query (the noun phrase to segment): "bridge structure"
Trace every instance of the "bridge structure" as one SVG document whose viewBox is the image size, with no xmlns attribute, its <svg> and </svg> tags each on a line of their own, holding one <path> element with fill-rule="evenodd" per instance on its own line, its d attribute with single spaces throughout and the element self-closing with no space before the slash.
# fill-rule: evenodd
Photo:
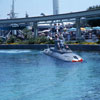
<svg viewBox="0 0 100 100">
<path fill-rule="evenodd" d="M 2 25 L 6 24 L 4 25 L 8 24 L 6 25 L 11 24 L 18 24 L 29 23 L 33 23 L 34 32 L 36 37 L 37 37 L 38 33 L 38 24 L 42 22 L 45 23 L 49 22 L 48 23 L 50 24 L 54 22 L 55 20 L 55 22 L 60 21 L 64 22 L 62 21 L 67 20 L 71 20 L 72 19 L 76 21 L 77 35 L 76 34 L 78 40 L 81 36 L 80 27 L 80 22 L 82 19 L 86 20 L 84 19 L 91 18 L 100 18 L 100 9 L 96 10 L 84 11 L 77 12 L 74 12 L 62 14 L 52 15 L 45 16 L 33 17 L 23 18 L 9 19 L 1 19 L 0 21 L 0 25 Z"/>
</svg>

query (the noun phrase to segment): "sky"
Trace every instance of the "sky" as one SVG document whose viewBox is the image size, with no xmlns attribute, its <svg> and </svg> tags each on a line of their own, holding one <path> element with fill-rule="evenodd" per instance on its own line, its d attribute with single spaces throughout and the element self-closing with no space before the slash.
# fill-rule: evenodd
<svg viewBox="0 0 100 100">
<path fill-rule="evenodd" d="M 53 13 L 53 9 L 52 5 L 53 7 L 52 2 L 54 0 L 15 0 L 15 11 L 17 14 L 16 16 L 19 18 L 25 17 L 25 13 L 27 12 L 30 17 L 36 16 L 40 16 L 41 13 L 45 13 L 45 15 L 52 15 Z M 59 0 L 59 12 L 60 14 L 65 13 L 75 12 L 82 11 L 86 10 L 89 6 L 98 5 L 100 5 L 100 0 Z M 8 15 L 11 9 L 12 1 L 12 0 L 0 0 L 0 19 L 3 19 L 8 18 L 7 13 Z"/>
</svg>

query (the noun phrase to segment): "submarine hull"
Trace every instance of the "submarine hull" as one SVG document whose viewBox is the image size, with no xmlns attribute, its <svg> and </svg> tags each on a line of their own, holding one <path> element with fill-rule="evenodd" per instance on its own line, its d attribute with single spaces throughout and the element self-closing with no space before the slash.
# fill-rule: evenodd
<svg viewBox="0 0 100 100">
<path fill-rule="evenodd" d="M 69 50 L 65 52 L 61 52 L 60 50 L 58 51 L 52 50 L 49 48 L 50 49 L 45 49 L 44 52 L 45 54 L 53 57 L 64 61 L 71 62 L 82 62 L 83 60 L 80 56 L 74 53 L 70 50 Z"/>
</svg>

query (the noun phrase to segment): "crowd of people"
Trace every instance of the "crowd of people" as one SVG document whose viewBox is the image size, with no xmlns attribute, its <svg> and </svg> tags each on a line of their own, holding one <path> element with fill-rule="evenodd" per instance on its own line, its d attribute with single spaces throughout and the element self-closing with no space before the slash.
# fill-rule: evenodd
<svg viewBox="0 0 100 100">
<path fill-rule="evenodd" d="M 59 36 L 57 37 L 61 38 L 66 41 L 70 41 L 71 37 L 71 33 L 67 31 L 67 28 L 65 27 L 62 26 L 64 25 L 57 24 L 59 25 L 55 24 L 50 28 L 50 31 L 48 35 L 47 33 L 47 38 L 55 38 L 55 36 Z"/>
<path fill-rule="evenodd" d="M 55 37 L 55 35 L 58 35 L 61 39 L 62 37 L 64 41 L 67 41 L 76 40 L 77 31 L 75 30 L 69 30 L 72 29 L 73 26 L 69 27 L 58 24 L 59 25 L 55 24 L 50 28 L 50 33 L 49 31 L 47 35 L 46 33 L 47 37 L 47 38 L 54 39 Z M 85 40 L 90 39 L 99 38 L 100 32 L 100 30 L 81 30 L 81 39 Z"/>
</svg>

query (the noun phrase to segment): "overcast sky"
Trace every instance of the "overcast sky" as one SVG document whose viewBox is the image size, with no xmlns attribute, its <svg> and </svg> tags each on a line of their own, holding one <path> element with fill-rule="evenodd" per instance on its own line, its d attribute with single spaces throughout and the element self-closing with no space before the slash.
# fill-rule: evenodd
<svg viewBox="0 0 100 100">
<path fill-rule="evenodd" d="M 52 0 L 15 0 L 15 11 L 17 14 L 18 12 L 17 17 L 25 17 L 25 15 L 26 11 L 27 11 L 30 17 L 35 16 L 40 16 L 41 13 L 45 13 L 47 15 L 51 15 L 53 13 Z M 58 12 L 62 13 L 66 13 L 73 12 L 82 11 L 86 10 L 89 6 L 98 5 L 100 4 L 100 0 L 59 0 L 59 7 L 60 11 Z M 11 8 L 12 0 L 0 0 L 0 19 L 2 18 L 4 18 L 2 19 L 7 18 L 7 14 L 10 12 Z"/>
</svg>

